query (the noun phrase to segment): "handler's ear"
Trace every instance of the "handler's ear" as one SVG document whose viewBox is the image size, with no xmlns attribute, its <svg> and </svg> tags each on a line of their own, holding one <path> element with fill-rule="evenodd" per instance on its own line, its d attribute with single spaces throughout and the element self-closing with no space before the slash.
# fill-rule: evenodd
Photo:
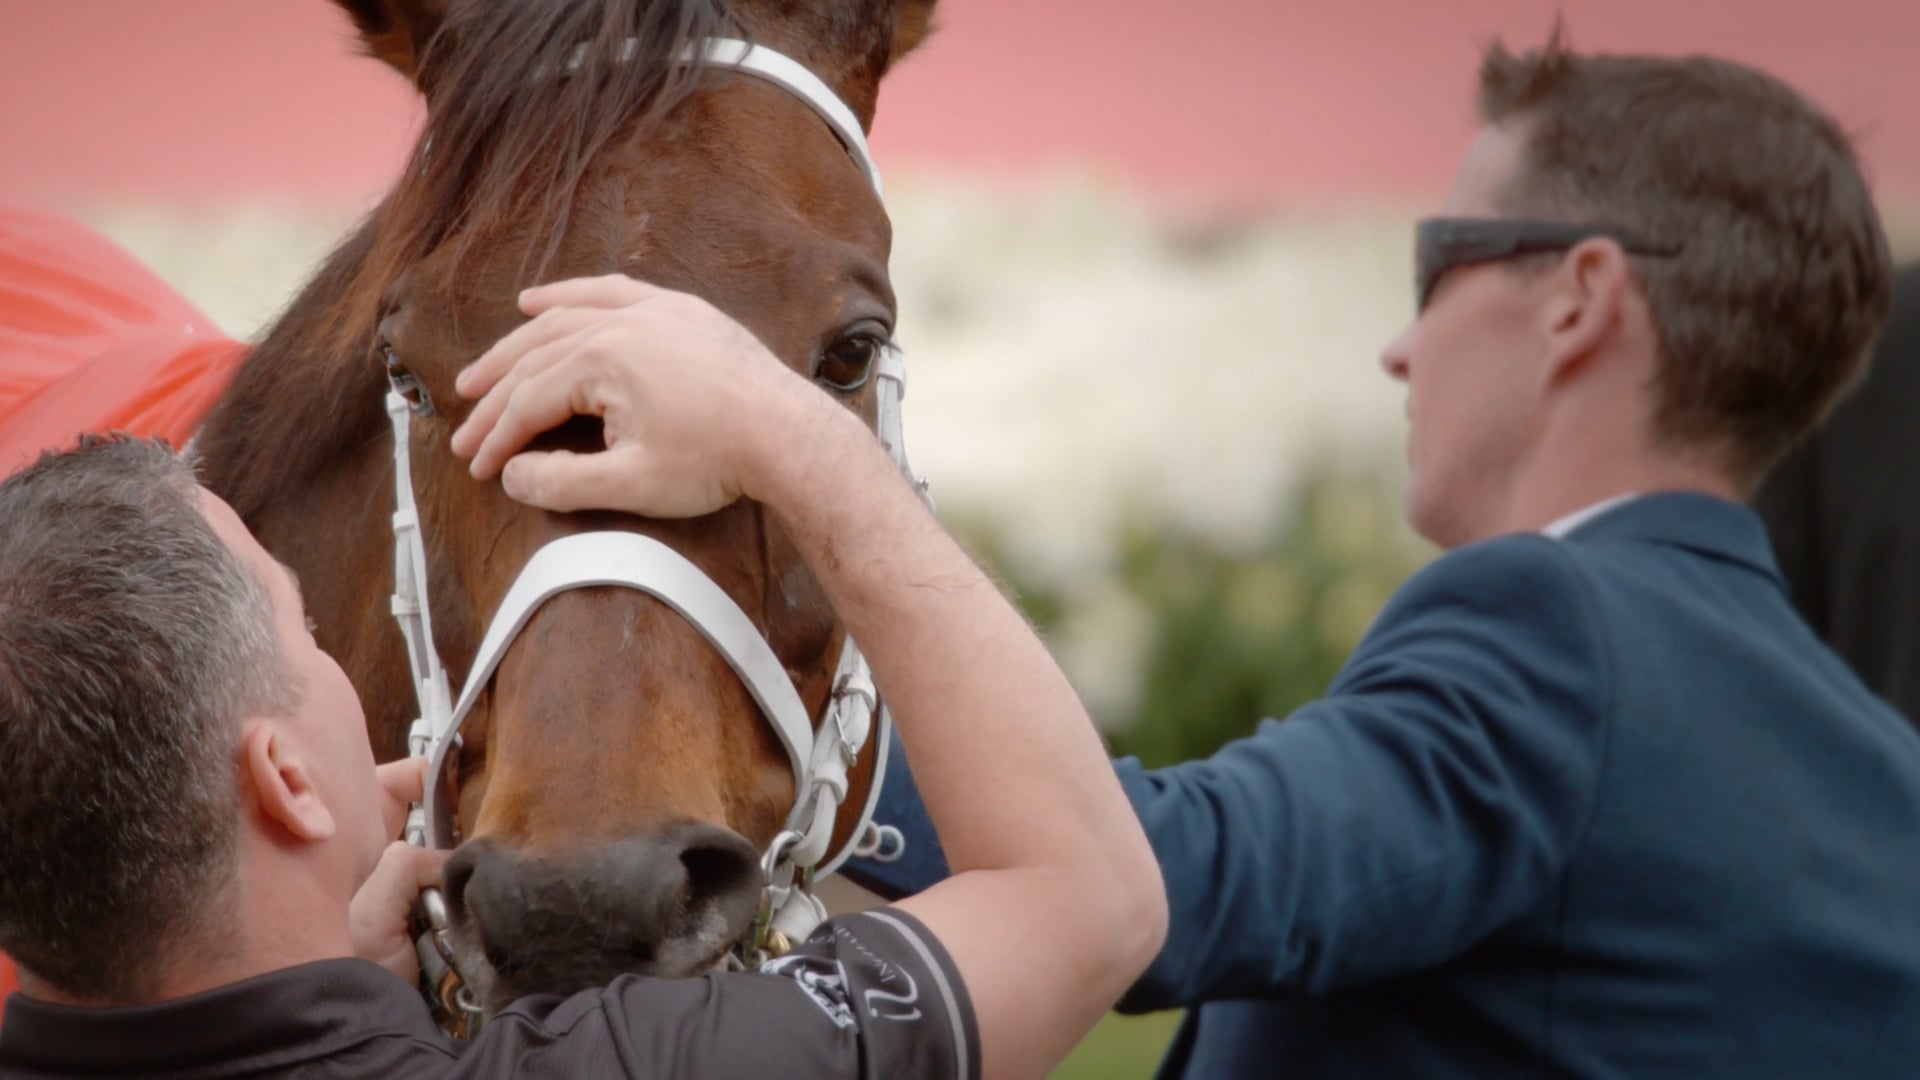
<svg viewBox="0 0 1920 1080">
<path fill-rule="evenodd" d="M 243 781 L 251 792 L 263 816 L 301 841 L 322 841 L 330 838 L 336 830 L 335 820 L 314 785 L 312 774 L 292 743 L 274 723 L 264 721 L 247 724 L 241 742 Z"/>
<path fill-rule="evenodd" d="M 448 0 L 334 0 L 353 20 L 369 55 L 384 62 L 417 85 L 420 59 L 440 27 Z"/>
</svg>

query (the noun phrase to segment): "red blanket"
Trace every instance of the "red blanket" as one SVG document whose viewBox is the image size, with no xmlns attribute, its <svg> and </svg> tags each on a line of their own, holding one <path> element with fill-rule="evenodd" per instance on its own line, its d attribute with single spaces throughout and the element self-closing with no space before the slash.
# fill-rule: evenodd
<svg viewBox="0 0 1920 1080">
<path fill-rule="evenodd" d="M 122 431 L 184 443 L 226 387 L 246 352 L 162 281 L 104 238 L 62 216 L 0 203 L 0 477 L 32 461 L 43 450 L 70 446 L 81 432 Z"/>
</svg>

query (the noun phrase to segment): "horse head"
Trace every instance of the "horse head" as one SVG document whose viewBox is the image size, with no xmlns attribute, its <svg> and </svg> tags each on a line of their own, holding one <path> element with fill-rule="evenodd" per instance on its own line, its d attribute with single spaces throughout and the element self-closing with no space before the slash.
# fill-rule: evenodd
<svg viewBox="0 0 1920 1080">
<path fill-rule="evenodd" d="M 305 583 L 323 642 L 356 681 L 381 756 L 398 756 L 414 703 L 404 647 L 385 614 L 392 567 L 386 523 L 393 471 L 379 403 L 389 384 L 404 393 L 435 644 L 457 689 L 520 568 L 552 540 L 587 530 L 629 530 L 657 539 L 694 565 L 747 614 L 815 719 L 825 708 L 844 637 L 819 587 L 774 517 L 750 503 L 687 522 L 535 511 L 470 478 L 446 444 L 470 407 L 453 390 L 454 375 L 518 322 L 517 291 L 538 281 L 618 272 L 704 296 L 849 408 L 876 423 L 875 366 L 892 334 L 896 308 L 887 276 L 890 226 L 875 190 L 829 125 L 800 98 L 768 82 L 696 60 L 708 39 L 746 39 L 796 59 L 869 126 L 883 75 L 925 35 L 933 0 L 556 0 L 340 0 L 372 54 L 411 80 L 426 100 L 426 127 L 401 181 L 274 327 L 202 434 L 208 479 Z M 797 796 L 788 753 L 740 678 L 697 628 L 661 601 L 631 589 L 578 588 L 540 604 L 485 682 L 461 731 L 452 811 L 464 842 L 447 871 L 455 943 L 493 1003 L 532 991 L 570 992 L 627 972 L 681 975 L 713 969 L 744 938 L 762 906 L 761 850 L 782 828 Z M 542 438 L 541 449 L 593 450 L 602 444 L 597 424 L 578 420 Z M 853 766 L 846 803 L 861 806 L 875 767 L 871 751 Z M 843 814 L 833 844 L 844 844 L 854 815 Z"/>
</svg>

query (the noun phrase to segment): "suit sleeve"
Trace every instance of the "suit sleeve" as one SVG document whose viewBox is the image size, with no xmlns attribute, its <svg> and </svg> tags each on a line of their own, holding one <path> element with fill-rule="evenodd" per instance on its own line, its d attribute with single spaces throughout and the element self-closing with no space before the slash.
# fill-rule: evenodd
<svg viewBox="0 0 1920 1080">
<path fill-rule="evenodd" d="M 880 797 L 875 809 L 874 822 L 899 829 L 902 839 L 901 848 L 885 861 L 871 858 L 850 858 L 839 871 L 843 877 L 891 902 L 922 891 L 951 875 L 941 843 L 915 785 L 905 747 L 897 737 L 889 754 Z"/>
<path fill-rule="evenodd" d="M 1322 993 L 1435 964 L 1457 954 L 1530 907 L 1557 879 L 1581 837 L 1599 780 L 1610 689 L 1604 646 L 1584 583 L 1556 542 L 1527 535 L 1476 545 L 1436 560 L 1398 592 L 1325 698 L 1224 748 L 1211 758 L 1149 773 L 1121 762 L 1121 778 L 1160 859 L 1169 894 L 1172 927 L 1164 950 L 1122 1003 L 1122 1009 L 1145 1010 L 1288 989 Z"/>
<path fill-rule="evenodd" d="M 1149 772 L 1128 758 L 1115 767 L 1162 865 L 1171 914 L 1168 943 L 1120 1007 L 1141 1012 L 1287 988 L 1324 991 L 1432 964 L 1460 952 L 1526 908 L 1556 879 L 1578 841 L 1599 783 L 1610 689 L 1609 664 L 1586 588 L 1555 541 L 1517 536 L 1464 549 L 1437 560 L 1400 589 L 1325 698 L 1203 760 Z M 890 896 L 923 890 L 948 872 L 905 767 L 890 773 L 877 817 L 899 825 L 921 858 L 853 868 L 855 877 Z"/>
</svg>

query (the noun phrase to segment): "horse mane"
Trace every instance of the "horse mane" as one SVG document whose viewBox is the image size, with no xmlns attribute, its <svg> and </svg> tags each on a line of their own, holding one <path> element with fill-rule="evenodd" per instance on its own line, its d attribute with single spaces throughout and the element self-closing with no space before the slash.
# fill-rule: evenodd
<svg viewBox="0 0 1920 1080">
<path fill-rule="evenodd" d="M 202 481 L 228 501 L 251 529 L 260 530 L 260 515 L 293 485 L 305 483 L 362 445 L 379 437 L 384 416 L 371 361 L 365 362 L 365 346 L 355 352 L 334 343 L 347 338 L 345 298 L 365 269 L 368 251 L 379 230 L 381 210 L 376 209 L 328 258 L 255 347 L 195 439 Z"/>
<path fill-rule="evenodd" d="M 524 232 L 520 278 L 530 281 L 556 257 L 581 186 L 596 158 L 615 138 L 656 121 L 692 91 L 702 67 L 678 60 L 689 44 L 727 31 L 746 33 L 719 0 L 517 0 L 454 5 L 421 51 L 415 79 L 429 106 L 426 124 L 403 175 L 381 206 L 335 251 L 260 342 L 208 424 L 203 444 L 206 478 L 250 525 L 289 488 L 306 484 L 354 449 L 379 438 L 385 420 L 371 348 L 388 289 L 405 269 L 451 241 L 456 270 L 479 233 L 495 225 L 539 221 L 544 227 Z"/>
</svg>

